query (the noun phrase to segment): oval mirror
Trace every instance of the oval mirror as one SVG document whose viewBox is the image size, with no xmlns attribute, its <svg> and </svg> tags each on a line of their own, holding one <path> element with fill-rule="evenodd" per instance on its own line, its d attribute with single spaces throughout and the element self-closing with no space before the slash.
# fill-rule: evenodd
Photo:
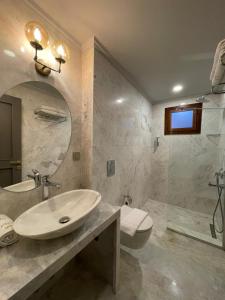
<svg viewBox="0 0 225 300">
<path fill-rule="evenodd" d="M 59 92 L 55 88 L 48 84 L 36 81 L 31 81 L 17 85 L 6 92 L 0 99 L 0 187 L 6 190 L 14 192 L 21 192 L 31 190 L 39 185 L 36 179 L 39 174 L 44 175 L 53 175 L 63 160 L 65 156 L 69 146 L 71 135 L 71 115 L 67 104 L 65 100 Z"/>
</svg>

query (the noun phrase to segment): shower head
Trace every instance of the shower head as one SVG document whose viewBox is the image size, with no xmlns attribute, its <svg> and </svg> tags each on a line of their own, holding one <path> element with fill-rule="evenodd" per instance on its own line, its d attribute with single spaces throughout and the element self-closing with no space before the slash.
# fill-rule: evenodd
<svg viewBox="0 0 225 300">
<path fill-rule="evenodd" d="M 205 97 L 207 96 L 203 95 L 199 97 L 196 99 L 196 102 L 201 103 L 206 103 L 210 101 Z"/>
</svg>

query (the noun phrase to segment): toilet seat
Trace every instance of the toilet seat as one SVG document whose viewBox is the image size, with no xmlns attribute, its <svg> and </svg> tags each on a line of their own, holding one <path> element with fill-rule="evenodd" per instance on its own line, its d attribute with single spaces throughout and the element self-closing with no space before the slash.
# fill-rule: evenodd
<svg viewBox="0 0 225 300">
<path fill-rule="evenodd" d="M 152 228 L 153 225 L 153 221 L 149 215 L 147 216 L 146 217 L 137 229 L 137 232 L 143 232 L 147 231 Z"/>
</svg>

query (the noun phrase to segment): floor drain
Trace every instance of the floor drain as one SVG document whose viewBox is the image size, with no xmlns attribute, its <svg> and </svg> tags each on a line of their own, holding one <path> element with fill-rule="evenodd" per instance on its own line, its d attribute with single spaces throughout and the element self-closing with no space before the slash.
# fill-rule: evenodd
<svg viewBox="0 0 225 300">
<path fill-rule="evenodd" d="M 63 224 L 66 223 L 70 221 L 70 217 L 66 216 L 63 217 L 59 219 L 59 223 Z"/>
</svg>

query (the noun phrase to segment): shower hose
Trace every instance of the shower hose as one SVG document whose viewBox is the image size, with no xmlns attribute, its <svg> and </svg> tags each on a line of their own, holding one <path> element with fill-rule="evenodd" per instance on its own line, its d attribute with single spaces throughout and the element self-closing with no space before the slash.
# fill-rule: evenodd
<svg viewBox="0 0 225 300">
<path fill-rule="evenodd" d="M 217 203 L 214 210 L 213 215 L 213 224 L 214 228 L 217 233 L 222 233 L 224 230 L 224 217 L 222 201 L 221 196 L 222 198 L 223 189 L 224 187 L 219 184 L 219 177 L 217 175 L 217 182 L 216 186 L 217 184 L 218 198 Z M 216 223 L 215 225 L 216 217 L 216 213 L 219 208 L 220 210 L 222 220 L 222 224 L 221 229 L 216 228 Z"/>
</svg>

